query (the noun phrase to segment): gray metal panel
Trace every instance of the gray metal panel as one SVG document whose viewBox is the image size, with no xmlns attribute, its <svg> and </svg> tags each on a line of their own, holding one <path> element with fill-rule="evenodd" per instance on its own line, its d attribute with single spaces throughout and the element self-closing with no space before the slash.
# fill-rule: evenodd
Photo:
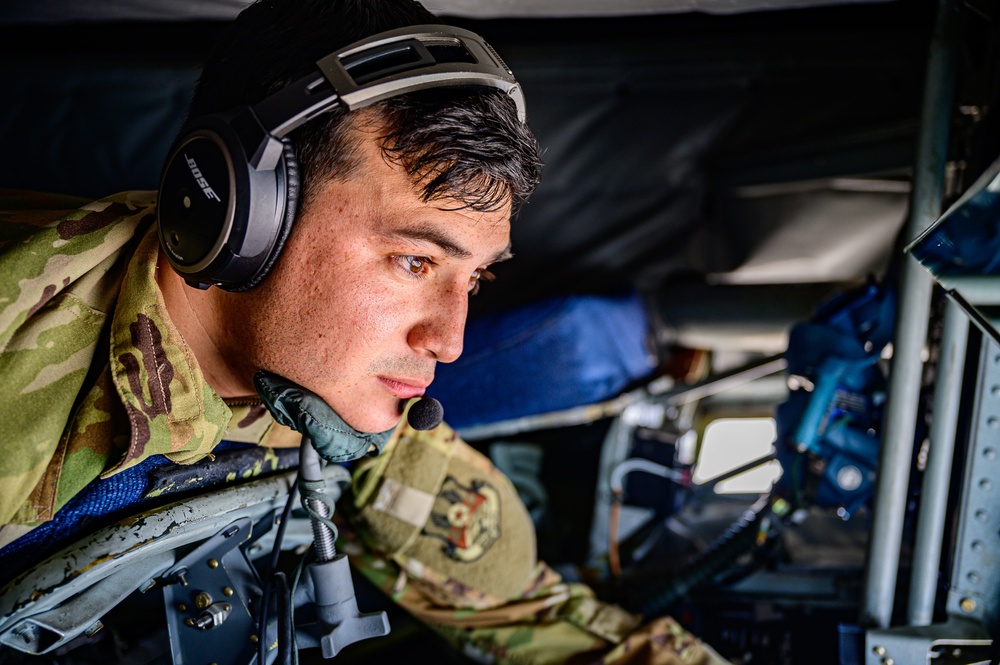
<svg viewBox="0 0 1000 665">
<path fill-rule="evenodd" d="M 975 619 L 988 626 L 995 625 L 998 617 L 997 592 L 1000 586 L 1000 503 L 997 496 L 1000 491 L 1000 346 L 994 340 L 984 337 L 977 387 L 977 399 L 971 425 L 960 511 L 958 534 L 955 544 L 954 563 L 946 607 L 949 614 Z"/>
</svg>

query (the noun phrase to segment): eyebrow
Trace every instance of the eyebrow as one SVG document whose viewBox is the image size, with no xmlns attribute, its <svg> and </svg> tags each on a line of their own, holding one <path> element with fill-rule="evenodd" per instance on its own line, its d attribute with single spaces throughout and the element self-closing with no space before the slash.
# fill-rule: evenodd
<svg viewBox="0 0 1000 665">
<path fill-rule="evenodd" d="M 462 259 L 466 259 L 472 256 L 471 252 L 438 228 L 427 225 L 395 230 L 384 235 L 390 237 L 427 242 L 438 246 L 450 257 Z M 506 247 L 500 251 L 491 259 L 486 262 L 492 264 L 507 260 L 513 257 L 510 242 Z"/>
</svg>

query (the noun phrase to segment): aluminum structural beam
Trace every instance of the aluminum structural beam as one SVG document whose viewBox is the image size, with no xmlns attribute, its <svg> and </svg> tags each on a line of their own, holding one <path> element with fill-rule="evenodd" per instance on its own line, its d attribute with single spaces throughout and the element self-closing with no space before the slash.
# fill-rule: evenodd
<svg viewBox="0 0 1000 665">
<path fill-rule="evenodd" d="M 927 335 L 933 280 L 912 256 L 903 261 L 885 417 L 886 421 L 880 456 L 868 550 L 864 597 L 860 625 L 886 627 L 890 625 L 895 596 L 909 477 L 912 460 L 923 365 L 921 358 Z M 955 53 L 959 3 L 954 0 L 940 0 L 929 55 L 921 113 L 920 134 L 917 147 L 910 215 L 904 231 L 907 242 L 912 241 L 938 218 L 942 211 L 944 173 L 947 158 L 952 110 L 955 94 Z"/>
<path fill-rule="evenodd" d="M 993 656 L 989 628 L 1000 624 L 1000 607 L 996 592 L 1000 585 L 1000 568 L 996 564 L 996 553 L 1000 537 L 1000 511 L 996 508 L 995 485 L 1000 474 L 1000 451 L 996 434 L 1000 429 L 1000 344 L 984 335 L 977 350 L 978 362 L 964 463 L 964 470 L 958 507 L 950 573 L 945 604 L 946 621 L 928 625 L 909 625 L 871 629 L 866 632 L 865 665 L 882 665 L 920 663 L 987 663 Z M 919 621 L 925 608 L 916 606 L 917 612 L 911 612 Z"/>
<path fill-rule="evenodd" d="M 927 460 L 922 485 L 920 507 L 915 538 L 907 619 L 908 625 L 925 626 L 932 623 L 941 563 L 942 544 L 945 539 L 945 528 L 948 500 L 961 401 L 970 325 L 968 316 L 954 300 L 946 298 L 944 318 L 936 376 Z"/>
</svg>

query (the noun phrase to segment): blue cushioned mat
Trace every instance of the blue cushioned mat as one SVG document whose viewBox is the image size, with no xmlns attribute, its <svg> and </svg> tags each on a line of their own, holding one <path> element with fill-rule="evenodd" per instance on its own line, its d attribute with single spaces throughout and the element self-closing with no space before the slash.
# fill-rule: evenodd
<svg viewBox="0 0 1000 665">
<path fill-rule="evenodd" d="M 650 325 L 642 299 L 635 292 L 612 296 L 578 295 L 551 298 L 510 311 L 480 317 L 470 321 L 466 328 L 464 353 L 455 363 L 438 365 L 436 377 L 426 394 L 439 399 L 444 407 L 446 423 L 457 429 L 574 407 L 610 399 L 637 382 L 650 376 L 657 366 L 649 342 Z"/>
</svg>

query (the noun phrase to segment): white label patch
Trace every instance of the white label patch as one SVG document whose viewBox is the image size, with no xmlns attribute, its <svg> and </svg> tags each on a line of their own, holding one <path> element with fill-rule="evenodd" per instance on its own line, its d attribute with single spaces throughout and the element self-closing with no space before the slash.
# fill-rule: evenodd
<svg viewBox="0 0 1000 665">
<path fill-rule="evenodd" d="M 403 484 L 391 478 L 385 478 L 373 503 L 373 508 L 415 526 L 420 527 L 424 526 L 430 515 L 435 499 L 434 495 Z"/>
</svg>

